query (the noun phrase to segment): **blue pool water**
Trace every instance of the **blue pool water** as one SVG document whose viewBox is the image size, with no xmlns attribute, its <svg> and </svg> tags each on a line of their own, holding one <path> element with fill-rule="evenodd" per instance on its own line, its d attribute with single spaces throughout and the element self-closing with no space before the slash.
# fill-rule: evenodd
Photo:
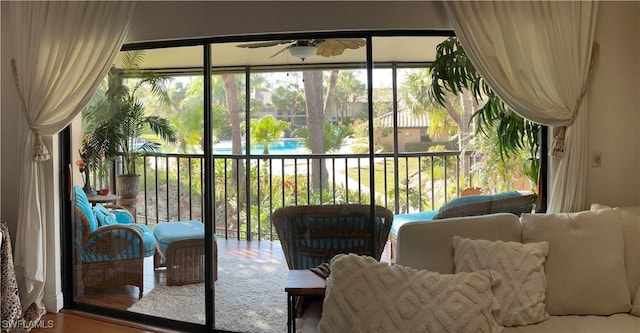
<svg viewBox="0 0 640 333">
<path fill-rule="evenodd" d="M 308 152 L 304 145 L 304 141 L 301 139 L 282 139 L 272 143 L 269 147 L 269 154 L 274 155 L 303 154 Z M 232 154 L 231 141 L 225 141 L 214 144 L 213 149 L 213 154 Z M 262 155 L 264 148 L 263 144 L 252 144 L 250 152 L 251 154 Z M 243 142 L 242 154 L 246 154 L 246 147 Z"/>
</svg>

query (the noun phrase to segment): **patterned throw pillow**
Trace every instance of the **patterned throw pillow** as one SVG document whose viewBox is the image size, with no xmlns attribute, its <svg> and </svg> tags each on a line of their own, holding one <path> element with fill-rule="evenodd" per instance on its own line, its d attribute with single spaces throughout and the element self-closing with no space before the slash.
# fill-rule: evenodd
<svg viewBox="0 0 640 333">
<path fill-rule="evenodd" d="M 117 221 L 115 215 L 102 205 L 95 205 L 97 206 L 93 207 L 93 211 L 98 222 L 100 226 L 104 226 L 117 224 Z"/>
<path fill-rule="evenodd" d="M 494 272 L 489 271 L 455 274 L 441 274 L 397 265 L 393 266 L 377 262 L 374 258 L 352 254 L 346 255 L 342 254 L 334 257 L 331 262 L 331 273 L 327 281 L 327 286 L 323 308 L 323 314 L 318 327 L 319 332 L 502 332 L 502 327 L 495 321 L 493 313 L 497 308 L 497 303 L 491 289 L 493 285 L 499 283 Z"/>
<path fill-rule="evenodd" d="M 546 320 L 549 316 L 545 311 L 545 301 L 546 281 L 544 270 L 544 263 L 548 252 L 549 246 L 547 242 L 525 244 L 514 242 L 475 240 L 453 236 L 454 261 L 456 272 L 470 272 L 484 270 L 493 270 L 502 275 L 501 283 L 494 287 L 493 292 L 499 303 L 500 307 L 496 317 L 499 324 L 505 326 L 517 326 L 533 324 Z"/>
</svg>

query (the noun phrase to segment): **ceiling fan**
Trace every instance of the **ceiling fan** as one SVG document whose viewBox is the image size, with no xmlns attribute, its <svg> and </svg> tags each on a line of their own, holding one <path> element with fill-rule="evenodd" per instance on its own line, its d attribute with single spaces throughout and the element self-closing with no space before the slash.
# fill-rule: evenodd
<svg viewBox="0 0 640 333">
<path fill-rule="evenodd" d="M 246 48 L 256 48 L 269 47 L 284 44 L 289 44 L 270 57 L 272 58 L 281 54 L 287 51 L 293 56 L 303 60 L 312 56 L 317 55 L 326 57 L 339 55 L 343 53 L 345 49 L 358 49 L 366 44 L 365 40 L 360 38 L 343 38 L 338 39 L 317 39 L 295 40 L 284 40 L 252 43 L 236 45 L 237 47 Z"/>
</svg>

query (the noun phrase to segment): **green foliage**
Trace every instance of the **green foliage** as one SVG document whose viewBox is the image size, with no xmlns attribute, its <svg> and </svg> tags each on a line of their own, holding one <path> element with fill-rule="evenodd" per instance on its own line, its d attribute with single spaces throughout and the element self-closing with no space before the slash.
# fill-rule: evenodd
<svg viewBox="0 0 640 333">
<path fill-rule="evenodd" d="M 334 152 L 340 150 L 343 142 L 349 135 L 353 134 L 351 127 L 346 125 L 331 125 L 326 122 L 323 126 L 323 147 L 326 152 Z M 304 138 L 305 146 L 311 150 L 311 142 L 309 128 L 305 126 L 300 128 L 295 131 L 295 135 Z"/>
<path fill-rule="evenodd" d="M 264 145 L 264 150 L 263 154 L 268 155 L 270 146 L 274 141 L 278 140 L 284 131 L 289 128 L 289 124 L 286 122 L 278 120 L 273 115 L 268 115 L 258 119 L 251 119 L 250 124 L 250 134 L 253 142 Z"/>
<path fill-rule="evenodd" d="M 477 123 L 477 133 L 489 138 L 494 137 L 499 138 L 497 150 L 501 159 L 517 156 L 519 151 L 528 150 L 531 159 L 537 159 L 539 147 L 539 125 L 522 118 L 512 110 L 500 99 L 480 76 L 471 62 L 467 57 L 465 52 L 457 38 L 451 37 L 437 46 L 436 51 L 436 58 L 432 65 L 431 72 L 432 82 L 430 94 L 434 101 L 445 106 L 447 93 L 460 94 L 471 90 L 475 101 L 482 106 L 474 113 L 472 119 Z M 536 165 L 536 162 L 531 162 L 530 167 Z"/>
<path fill-rule="evenodd" d="M 294 116 L 297 114 L 306 112 L 306 104 L 304 90 L 297 84 L 291 84 L 284 86 L 280 86 L 275 89 L 271 98 L 273 104 L 275 109 L 281 111 L 284 115 L 284 120 L 293 123 Z"/>
<path fill-rule="evenodd" d="M 360 137 L 353 141 L 351 145 L 351 151 L 355 154 L 365 154 L 369 152 L 369 149 L 368 138 L 366 138 Z"/>
<path fill-rule="evenodd" d="M 364 154 L 369 152 L 369 121 L 367 121 L 366 118 L 359 118 L 354 120 L 349 124 L 352 134 L 355 138 L 351 145 L 351 152 L 358 154 Z M 393 129 L 382 125 L 381 121 L 375 119 L 373 120 L 374 134 L 373 151 L 386 151 L 388 152 L 393 150 L 391 146 L 381 144 L 379 142 L 381 138 L 389 136 L 393 134 Z"/>
<path fill-rule="evenodd" d="M 123 60 L 123 69 L 112 67 L 107 76 L 108 87 L 103 99 L 89 106 L 83 110 L 83 122 L 85 122 L 85 134 L 90 135 L 89 144 L 103 159 L 112 160 L 121 152 L 124 160 L 124 174 L 134 173 L 137 158 L 143 153 L 158 152 L 159 143 L 147 140 L 139 141 L 140 137 L 149 131 L 167 142 L 175 142 L 177 138 L 175 130 L 170 124 L 167 119 L 151 115 L 146 115 L 144 105 L 137 94 L 138 90 L 144 86 L 149 87 L 153 95 L 160 99 L 164 103 L 169 103 L 169 98 L 164 88 L 166 82 L 169 78 L 160 76 L 154 72 L 140 69 L 144 56 L 143 51 L 133 51 L 124 53 Z M 136 78 L 133 82 L 131 87 L 124 83 L 124 78 Z"/>
</svg>

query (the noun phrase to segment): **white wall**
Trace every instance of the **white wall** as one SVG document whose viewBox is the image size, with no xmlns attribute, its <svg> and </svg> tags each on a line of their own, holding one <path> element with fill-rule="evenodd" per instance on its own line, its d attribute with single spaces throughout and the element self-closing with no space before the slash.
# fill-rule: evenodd
<svg viewBox="0 0 640 333">
<path fill-rule="evenodd" d="M 592 167 L 589 160 L 587 204 L 593 202 L 615 206 L 634 205 L 640 204 L 640 156 L 639 152 L 640 140 L 640 58 L 639 42 L 640 22 L 639 18 L 640 6 L 639 2 L 601 2 L 599 6 L 598 21 L 595 39 L 600 45 L 600 53 L 594 70 L 591 87 L 591 96 L 588 101 L 589 113 L 589 136 L 590 156 L 596 153 L 602 153 L 602 167 Z"/>
<path fill-rule="evenodd" d="M 198 37 L 292 32 L 323 31 L 409 29 L 450 29 L 444 10 L 438 2 L 422 1 L 240 1 L 156 1 L 152 2 L 142 1 L 136 4 L 133 23 L 127 37 L 128 42 Z"/>
<path fill-rule="evenodd" d="M 137 4 L 134 17 L 146 17 L 144 22 L 134 22 L 127 37 L 128 42 L 159 40 L 176 38 L 265 33 L 277 33 L 291 31 L 390 29 L 449 29 L 449 24 L 440 5 L 435 2 L 330 2 L 280 2 L 258 1 L 254 2 L 141 2 Z M 636 130 L 640 124 L 640 76 L 640 51 L 637 43 L 640 38 L 640 2 L 600 2 L 597 29 L 595 39 L 600 45 L 600 55 L 594 72 L 589 100 L 589 156 L 598 153 L 602 156 L 602 166 L 597 168 L 589 167 L 587 205 L 592 202 L 618 206 L 640 204 L 640 131 Z M 162 24 L 169 21 L 174 24 Z"/>
<path fill-rule="evenodd" d="M 127 38 L 127 42 L 221 35 L 330 30 L 369 29 L 444 29 L 449 25 L 440 6 L 432 2 L 279 2 L 142 2 L 137 3 L 134 20 Z M 640 39 L 640 2 L 601 2 L 596 37 L 601 46 L 600 57 L 594 74 L 589 101 L 589 150 L 602 152 L 602 167 L 589 169 L 588 191 L 587 196 L 588 202 L 596 202 L 616 206 L 640 204 L 640 93 L 640 53 L 638 46 Z M 17 141 L 17 121 L 21 116 L 10 67 L 11 49 L 11 28 L 8 10 L 9 3 L 3 0 L 0 4 L 1 24 L 0 147 L 2 154 L 0 165 L 0 216 L 7 220 L 11 233 L 15 235 L 17 214 L 18 172 L 19 145 Z M 47 232 L 57 235 L 56 222 L 57 216 L 48 216 L 51 223 Z M 57 193 L 50 193 L 51 204 L 58 203 Z M 54 242 L 49 242 L 48 247 L 59 248 Z M 53 280 L 52 285 L 59 284 L 59 280 Z M 48 291 L 57 292 L 58 286 Z M 48 174 L 55 175 L 53 167 Z"/>
</svg>

